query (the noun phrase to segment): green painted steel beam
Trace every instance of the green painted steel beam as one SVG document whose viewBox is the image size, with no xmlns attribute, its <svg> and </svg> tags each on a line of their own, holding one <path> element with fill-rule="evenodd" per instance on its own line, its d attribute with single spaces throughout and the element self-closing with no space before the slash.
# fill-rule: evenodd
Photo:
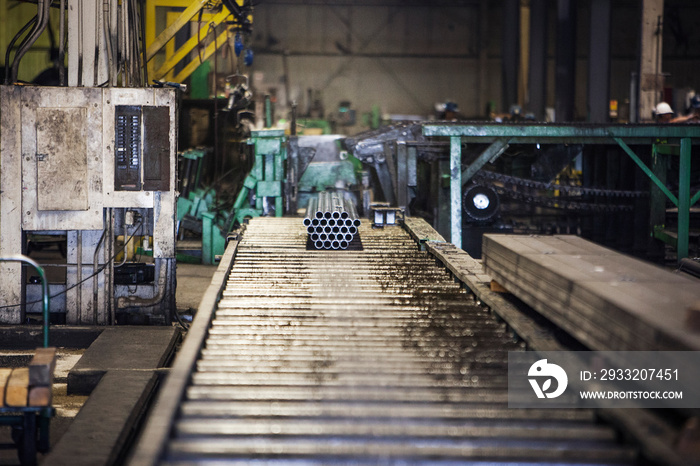
<svg viewBox="0 0 700 466">
<path fill-rule="evenodd" d="M 676 249 L 678 244 L 678 239 L 677 235 L 672 233 L 668 231 L 662 226 L 655 226 L 653 229 L 653 237 L 667 244 Z"/>
<path fill-rule="evenodd" d="M 690 193 L 691 167 L 691 140 L 688 138 L 682 138 L 681 144 L 679 174 L 678 217 L 678 237 L 677 258 L 679 261 L 684 258 L 688 257 L 689 241 L 690 209 L 690 202 L 691 198 Z"/>
<path fill-rule="evenodd" d="M 669 199 L 672 201 L 675 206 L 678 206 L 679 202 L 678 198 L 672 193 L 670 191 L 646 165 L 629 147 L 621 138 L 615 138 L 615 140 L 618 144 L 632 159 Z"/>
<path fill-rule="evenodd" d="M 461 178 L 462 186 L 464 186 L 486 163 L 495 161 L 509 146 L 507 137 L 495 141 L 471 164 L 462 173 Z"/>
<path fill-rule="evenodd" d="M 533 142 L 547 143 L 546 139 L 579 138 L 584 141 L 606 140 L 609 144 L 612 138 L 641 138 L 645 139 L 670 138 L 700 138 L 700 125 L 672 124 L 657 125 L 651 124 L 627 125 L 567 125 L 545 124 L 520 125 L 488 124 L 464 125 L 424 124 L 423 129 L 423 136 L 473 137 L 514 138 L 511 142 L 529 140 Z"/>
<path fill-rule="evenodd" d="M 260 138 L 283 138 L 285 135 L 285 131 L 282 129 L 277 130 L 271 129 L 263 129 L 261 130 L 255 130 L 251 131 L 251 139 Z"/>
<path fill-rule="evenodd" d="M 700 200 L 700 191 L 699 191 L 691 198 L 690 202 L 690 206 L 692 206 Z"/>
</svg>

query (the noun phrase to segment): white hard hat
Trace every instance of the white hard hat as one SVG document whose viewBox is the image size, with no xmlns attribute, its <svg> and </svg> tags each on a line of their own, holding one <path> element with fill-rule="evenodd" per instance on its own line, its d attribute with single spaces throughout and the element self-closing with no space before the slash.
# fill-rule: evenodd
<svg viewBox="0 0 700 466">
<path fill-rule="evenodd" d="M 658 115 L 668 114 L 672 114 L 674 113 L 672 109 L 668 103 L 664 102 L 659 102 L 661 103 L 658 103 L 655 109 L 655 114 Z"/>
</svg>

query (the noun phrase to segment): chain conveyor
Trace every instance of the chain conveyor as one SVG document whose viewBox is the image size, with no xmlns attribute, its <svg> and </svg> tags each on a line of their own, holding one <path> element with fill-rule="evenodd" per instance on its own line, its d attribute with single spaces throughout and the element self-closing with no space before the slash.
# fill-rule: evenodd
<svg viewBox="0 0 700 466">
<path fill-rule="evenodd" d="M 374 229 L 364 224 L 359 230 L 362 248 L 334 251 L 307 250 L 307 235 L 300 218 L 261 218 L 251 220 L 238 244 L 226 284 L 179 405 L 172 418 L 159 421 L 172 427 L 157 455 L 159 464 L 241 463 L 354 464 L 458 464 L 463 462 L 613 464 L 634 462 L 636 451 L 618 443 L 615 430 L 597 422 L 594 412 L 581 409 L 509 409 L 507 405 L 507 352 L 523 350 L 502 324 L 474 302 L 470 295 L 449 273 L 415 243 L 401 227 Z"/>
</svg>

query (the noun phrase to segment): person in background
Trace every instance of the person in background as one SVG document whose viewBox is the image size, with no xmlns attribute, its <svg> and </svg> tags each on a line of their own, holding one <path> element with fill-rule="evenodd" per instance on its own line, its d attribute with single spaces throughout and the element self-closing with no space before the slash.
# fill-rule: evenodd
<svg viewBox="0 0 700 466">
<path fill-rule="evenodd" d="M 691 99 L 689 112 L 687 115 L 674 118 L 669 121 L 671 123 L 679 123 L 690 122 L 695 123 L 700 122 L 700 96 L 696 95 Z"/>
<path fill-rule="evenodd" d="M 655 119 L 657 123 L 668 123 L 672 122 L 674 116 L 674 112 L 668 103 L 664 102 L 659 102 L 656 106 L 654 110 Z"/>
</svg>

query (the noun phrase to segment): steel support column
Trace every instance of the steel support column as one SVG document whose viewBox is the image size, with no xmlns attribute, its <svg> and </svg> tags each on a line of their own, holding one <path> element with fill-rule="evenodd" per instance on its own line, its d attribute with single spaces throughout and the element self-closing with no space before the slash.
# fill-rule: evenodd
<svg viewBox="0 0 700 466">
<path fill-rule="evenodd" d="M 609 119 L 608 111 L 609 101 L 610 51 L 611 0 L 592 0 L 591 5 L 590 36 L 589 68 L 588 73 L 588 121 L 598 123 L 606 123 Z"/>
<path fill-rule="evenodd" d="M 530 6 L 531 10 L 530 17 L 530 44 L 529 53 L 530 57 L 528 75 L 528 95 L 527 110 L 533 113 L 537 119 L 544 120 L 547 97 L 547 80 L 548 18 L 548 0 L 531 0 Z"/>
<path fill-rule="evenodd" d="M 572 0 L 558 0 L 557 9 L 557 24 L 555 90 L 555 117 L 557 122 L 566 122 L 573 121 L 575 114 L 575 73 L 576 51 L 576 3 Z"/>
<path fill-rule="evenodd" d="M 518 103 L 518 74 L 519 58 L 520 4 L 520 0 L 505 0 L 503 7 L 503 25 L 502 48 L 502 68 L 503 84 L 501 108 L 504 112 L 508 111 L 510 106 Z"/>
<path fill-rule="evenodd" d="M 678 260 L 688 257 L 689 237 L 690 209 L 691 151 L 691 138 L 681 138 L 681 144 L 679 174 L 678 218 L 678 241 L 677 256 Z"/>
<path fill-rule="evenodd" d="M 451 242 L 458 248 L 462 248 L 462 218 L 461 214 L 462 208 L 462 202 L 461 163 L 461 137 L 457 136 L 450 137 L 450 189 L 451 217 Z"/>
<path fill-rule="evenodd" d="M 662 97 L 663 86 L 662 61 L 662 31 L 664 0 L 642 0 L 642 15 L 640 39 L 639 86 L 638 117 L 639 121 L 652 120 L 652 110 Z"/>
</svg>

